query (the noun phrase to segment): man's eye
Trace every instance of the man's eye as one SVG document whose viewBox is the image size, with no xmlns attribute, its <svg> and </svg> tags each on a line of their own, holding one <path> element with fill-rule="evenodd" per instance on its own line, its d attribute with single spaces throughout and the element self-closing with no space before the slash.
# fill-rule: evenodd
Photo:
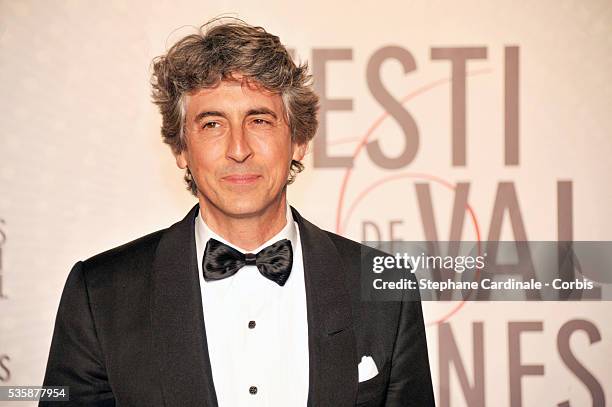
<svg viewBox="0 0 612 407">
<path fill-rule="evenodd" d="M 254 124 L 259 125 L 266 125 L 270 124 L 270 122 L 264 119 L 254 119 L 253 122 Z"/>
<path fill-rule="evenodd" d="M 212 121 L 210 122 L 208 122 L 204 123 L 202 127 L 206 129 L 210 129 L 220 127 L 220 125 L 218 122 Z"/>
</svg>

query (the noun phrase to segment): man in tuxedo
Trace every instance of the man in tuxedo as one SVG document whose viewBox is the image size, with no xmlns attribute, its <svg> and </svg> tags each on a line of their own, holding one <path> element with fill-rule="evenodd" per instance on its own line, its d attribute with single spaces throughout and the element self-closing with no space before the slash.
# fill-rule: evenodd
<svg viewBox="0 0 612 407">
<path fill-rule="evenodd" d="M 361 260 L 375 253 L 362 245 L 316 227 L 286 202 L 286 188 L 300 170 L 307 145 L 316 132 L 318 100 L 311 87 L 306 65 L 296 66 L 278 37 L 242 22 L 222 20 L 207 24 L 197 33 L 183 38 L 153 63 L 153 97 L 162 114 L 162 137 L 170 147 L 198 204 L 179 223 L 76 264 L 69 274 L 58 310 L 44 385 L 69 386 L 71 401 L 60 405 L 99 406 L 332 406 L 434 406 L 434 402 L 421 306 L 419 301 L 362 302 L 360 287 Z"/>
</svg>

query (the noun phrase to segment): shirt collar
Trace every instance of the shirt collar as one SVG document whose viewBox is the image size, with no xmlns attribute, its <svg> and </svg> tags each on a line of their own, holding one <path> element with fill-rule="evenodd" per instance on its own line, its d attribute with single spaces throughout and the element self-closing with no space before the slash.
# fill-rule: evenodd
<svg viewBox="0 0 612 407">
<path fill-rule="evenodd" d="M 212 238 L 221 242 L 243 253 L 249 252 L 249 251 L 231 243 L 210 229 L 206 223 L 202 218 L 199 210 L 195 221 L 196 243 L 200 261 L 207 242 Z M 295 250 L 297 243 L 297 225 L 293 218 L 289 204 L 287 202 L 286 207 L 286 224 L 278 233 L 258 247 L 250 252 L 253 253 L 257 253 L 264 248 L 280 240 L 285 239 L 290 240 L 293 249 Z"/>
</svg>

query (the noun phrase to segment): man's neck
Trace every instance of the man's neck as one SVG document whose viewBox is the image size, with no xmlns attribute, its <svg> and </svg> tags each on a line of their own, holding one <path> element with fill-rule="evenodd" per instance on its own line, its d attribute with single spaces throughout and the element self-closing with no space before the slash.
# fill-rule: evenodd
<svg viewBox="0 0 612 407">
<path fill-rule="evenodd" d="M 242 249 L 250 251 L 259 247 L 264 243 L 280 232 L 286 224 L 287 220 L 286 213 L 286 198 L 284 194 L 278 202 L 274 202 L 260 213 L 249 216 L 236 217 L 223 212 L 208 201 L 200 197 L 200 215 L 208 227 L 214 232 L 232 244 Z"/>
</svg>

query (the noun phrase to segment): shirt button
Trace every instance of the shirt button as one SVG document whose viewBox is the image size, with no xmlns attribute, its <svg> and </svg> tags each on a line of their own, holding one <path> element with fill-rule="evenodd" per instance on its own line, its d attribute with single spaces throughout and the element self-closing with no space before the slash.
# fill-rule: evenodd
<svg viewBox="0 0 612 407">
<path fill-rule="evenodd" d="M 252 320 L 250 321 L 249 321 L 248 325 L 249 329 L 251 329 L 255 328 L 256 324 L 257 323 L 253 320 Z"/>
<path fill-rule="evenodd" d="M 249 393 L 253 395 L 255 395 L 257 392 L 257 387 L 255 386 L 251 386 L 249 389 Z"/>
</svg>

